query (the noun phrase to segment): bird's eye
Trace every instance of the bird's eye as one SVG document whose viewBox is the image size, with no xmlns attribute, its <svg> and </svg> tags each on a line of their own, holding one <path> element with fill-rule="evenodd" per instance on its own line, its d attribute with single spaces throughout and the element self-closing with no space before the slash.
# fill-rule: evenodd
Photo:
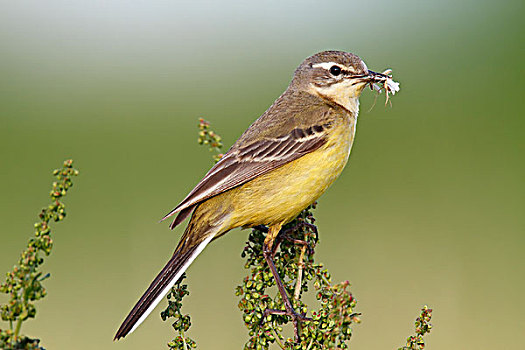
<svg viewBox="0 0 525 350">
<path fill-rule="evenodd" d="M 341 72 L 341 68 L 338 66 L 335 65 L 330 68 L 330 73 L 335 76 L 338 76 Z"/>
</svg>

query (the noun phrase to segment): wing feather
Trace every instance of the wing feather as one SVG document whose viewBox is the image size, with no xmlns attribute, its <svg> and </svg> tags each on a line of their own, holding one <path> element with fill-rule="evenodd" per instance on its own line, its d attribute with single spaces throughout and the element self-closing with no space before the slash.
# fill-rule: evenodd
<svg viewBox="0 0 525 350">
<path fill-rule="evenodd" d="M 325 124 L 318 127 L 310 127 L 306 129 L 295 129 L 285 136 L 270 139 L 268 138 L 260 140 L 240 148 L 233 147 L 223 157 L 205 176 L 180 204 L 166 215 L 163 220 L 178 212 L 181 212 L 169 227 L 173 228 L 189 215 L 192 210 L 198 203 L 238 186 L 303 156 L 321 147 L 326 141 L 326 135 L 323 131 L 331 125 Z"/>
</svg>

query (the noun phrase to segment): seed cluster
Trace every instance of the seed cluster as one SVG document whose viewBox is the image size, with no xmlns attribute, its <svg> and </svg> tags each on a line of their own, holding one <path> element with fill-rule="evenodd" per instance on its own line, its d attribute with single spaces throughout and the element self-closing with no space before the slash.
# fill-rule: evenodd
<svg viewBox="0 0 525 350">
<path fill-rule="evenodd" d="M 9 295 L 9 302 L 0 306 L 1 319 L 9 322 L 10 328 L 6 330 L 0 329 L 0 349 L 23 349 L 27 350 L 42 349 L 39 345 L 40 340 L 20 335 L 21 323 L 36 316 L 36 309 L 34 302 L 45 297 L 47 293 L 41 282 L 51 275 L 45 274 L 38 269 L 44 262 L 42 253 L 46 256 L 50 254 L 53 246 L 53 241 L 51 237 L 50 221 L 58 222 L 63 220 L 66 215 L 65 206 L 60 200 L 65 196 L 72 185 L 72 177 L 78 175 L 78 170 L 74 169 L 72 160 L 66 160 L 61 169 L 54 170 L 53 174 L 57 179 L 53 184 L 50 194 L 52 201 L 47 207 L 43 208 L 39 216 L 40 221 L 35 224 L 35 235 L 29 241 L 27 247 L 22 253 L 18 263 L 11 272 L 7 273 L 6 280 L 0 287 L 0 292 Z"/>
<path fill-rule="evenodd" d="M 167 344 L 170 350 L 186 350 L 196 348 L 196 342 L 184 334 L 190 329 L 191 321 L 189 314 L 183 315 L 181 310 L 182 306 L 182 300 L 186 295 L 190 295 L 187 286 L 181 282 L 186 278 L 186 274 L 184 273 L 167 295 L 168 302 L 168 306 L 165 310 L 161 312 L 161 317 L 164 322 L 169 318 L 174 318 L 174 321 L 171 325 L 178 334 L 174 339 Z"/>
<path fill-rule="evenodd" d="M 221 137 L 213 131 L 209 129 L 210 123 L 202 118 L 200 118 L 198 126 L 199 130 L 198 143 L 202 145 L 207 145 L 210 152 L 219 153 L 212 156 L 215 162 L 217 162 L 221 159 L 223 155 L 220 151 L 223 145 Z"/>
<path fill-rule="evenodd" d="M 423 337 L 428 333 L 430 333 L 432 326 L 430 323 L 432 315 L 432 310 L 425 305 L 421 310 L 420 316 L 416 319 L 415 324 L 415 335 L 410 336 L 407 338 L 406 345 L 397 350 L 423 350 L 425 347 L 425 342 Z"/>
</svg>

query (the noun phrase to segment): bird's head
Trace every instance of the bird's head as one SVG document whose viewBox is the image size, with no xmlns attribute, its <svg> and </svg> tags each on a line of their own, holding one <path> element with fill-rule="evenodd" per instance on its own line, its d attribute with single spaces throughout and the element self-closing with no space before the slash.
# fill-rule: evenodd
<svg viewBox="0 0 525 350">
<path fill-rule="evenodd" d="M 374 83 L 385 82 L 390 78 L 387 75 L 369 70 L 361 58 L 351 53 L 340 51 L 323 51 L 307 58 L 303 62 L 296 70 L 290 88 L 303 90 L 321 97 L 325 99 L 336 103 L 352 111 L 358 107 L 358 99 L 365 87 Z"/>
</svg>

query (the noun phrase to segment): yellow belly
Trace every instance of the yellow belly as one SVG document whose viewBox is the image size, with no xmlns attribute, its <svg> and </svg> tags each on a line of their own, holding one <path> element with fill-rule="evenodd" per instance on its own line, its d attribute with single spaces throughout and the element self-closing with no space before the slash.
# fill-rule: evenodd
<svg viewBox="0 0 525 350">
<path fill-rule="evenodd" d="M 348 123 L 342 123 L 333 129 L 326 144 L 319 149 L 268 173 L 258 177 L 241 186 L 230 191 L 230 203 L 233 207 L 227 225 L 229 229 L 240 226 L 269 225 L 291 221 L 296 215 L 322 195 L 341 173 L 347 162 L 355 132 L 355 121 L 353 120 Z"/>
</svg>

